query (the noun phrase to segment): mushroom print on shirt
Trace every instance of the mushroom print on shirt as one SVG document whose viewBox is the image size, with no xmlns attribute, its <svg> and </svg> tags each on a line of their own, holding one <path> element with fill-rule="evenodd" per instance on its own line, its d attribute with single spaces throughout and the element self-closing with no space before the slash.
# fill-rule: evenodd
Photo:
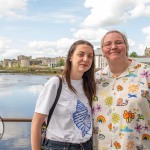
<svg viewBox="0 0 150 150">
<path fill-rule="evenodd" d="M 111 73 L 109 67 L 107 67 L 101 72 L 96 72 L 97 90 L 97 96 L 94 98 L 92 107 L 93 119 L 94 123 L 93 140 L 94 150 L 150 150 L 150 66 L 146 65 L 147 64 L 138 63 L 132 60 L 132 62 L 126 71 L 121 74 L 120 76 L 116 77 Z"/>
</svg>

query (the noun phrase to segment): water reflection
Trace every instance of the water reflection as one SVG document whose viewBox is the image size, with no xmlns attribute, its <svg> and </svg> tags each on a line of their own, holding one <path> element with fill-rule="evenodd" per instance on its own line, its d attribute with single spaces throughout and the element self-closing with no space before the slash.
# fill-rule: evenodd
<svg viewBox="0 0 150 150">
<path fill-rule="evenodd" d="M 30 129 L 31 123 L 26 123 L 16 122 L 18 123 L 13 122 L 13 123 L 8 122 L 6 123 L 5 124 L 5 130 L 4 135 L 1 141 L 0 142 L 0 149 L 6 149 L 6 148 L 11 150 L 11 149 L 15 148 L 14 149 L 20 150 L 22 148 L 26 148 L 24 149 L 29 150 L 31 149 L 30 138 Z"/>
<path fill-rule="evenodd" d="M 16 88 L 24 86 L 37 85 L 42 83 L 40 82 L 45 80 L 43 79 L 48 79 L 50 77 L 48 76 L 44 76 L 44 78 L 43 77 L 43 76 L 28 74 L 27 75 L 23 74 L 1 74 L 0 72 L 0 88 L 9 88 L 13 87 L 13 88 L 17 87 Z"/>
<path fill-rule="evenodd" d="M 0 116 L 4 118 L 32 118 L 34 111 L 36 101 L 40 91 L 43 85 L 50 77 L 50 76 L 27 75 L 25 75 L 15 74 L 17 75 L 11 74 L 0 74 Z M 31 123 L 29 122 L 5 122 L 5 130 L 3 138 L 0 141 L 0 149 L 6 149 L 13 150 L 11 149 L 20 150 L 31 150 L 30 137 L 30 131 Z"/>
</svg>

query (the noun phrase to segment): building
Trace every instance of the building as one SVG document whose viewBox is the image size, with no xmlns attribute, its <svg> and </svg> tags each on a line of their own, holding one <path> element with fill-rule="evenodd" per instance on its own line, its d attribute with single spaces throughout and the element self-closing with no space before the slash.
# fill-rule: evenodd
<svg viewBox="0 0 150 150">
<path fill-rule="evenodd" d="M 4 66 L 3 65 L 3 61 L 0 61 L 0 67 Z"/>
<path fill-rule="evenodd" d="M 3 63 L 2 61 L 1 63 L 3 67 L 9 68 L 18 66 L 25 67 L 32 67 L 32 66 L 40 67 L 44 68 L 43 67 L 47 66 L 51 68 L 52 68 L 56 67 L 58 62 L 62 59 L 64 60 L 67 58 L 63 57 L 50 58 L 48 57 L 43 57 L 32 59 L 32 56 L 28 56 L 20 55 L 21 56 L 17 56 L 17 60 L 13 59 L 14 60 L 8 59 L 4 59 Z"/>
<path fill-rule="evenodd" d="M 95 68 L 98 69 L 102 69 L 106 67 L 107 66 L 107 62 L 104 56 L 103 55 L 101 50 L 99 49 L 101 48 L 97 48 L 95 51 Z"/>
<path fill-rule="evenodd" d="M 18 66 L 18 61 L 13 59 L 13 60 L 8 61 L 8 68 L 14 67 Z"/>
<path fill-rule="evenodd" d="M 6 67 L 8 67 L 8 62 L 12 61 L 9 59 L 4 59 L 3 61 L 3 65 L 4 69 Z"/>
<path fill-rule="evenodd" d="M 150 48 L 148 48 L 146 47 L 144 54 L 146 56 L 150 56 Z"/>
</svg>

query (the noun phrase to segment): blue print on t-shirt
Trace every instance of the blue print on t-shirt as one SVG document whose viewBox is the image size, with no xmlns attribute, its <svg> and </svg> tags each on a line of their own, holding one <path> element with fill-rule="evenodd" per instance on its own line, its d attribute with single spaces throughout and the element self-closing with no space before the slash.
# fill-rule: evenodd
<svg viewBox="0 0 150 150">
<path fill-rule="evenodd" d="M 83 137 L 87 134 L 91 127 L 91 123 L 90 116 L 88 113 L 88 110 L 86 106 L 85 108 L 85 105 L 79 100 L 77 100 L 76 112 L 74 113 L 73 114 L 73 118 L 74 122 L 78 128 L 79 129 L 80 129 L 82 133 L 82 137 Z"/>
</svg>

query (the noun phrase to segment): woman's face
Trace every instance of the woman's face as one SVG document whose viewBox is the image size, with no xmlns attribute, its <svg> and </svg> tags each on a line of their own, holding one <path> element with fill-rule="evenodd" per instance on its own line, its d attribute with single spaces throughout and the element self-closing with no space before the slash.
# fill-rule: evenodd
<svg viewBox="0 0 150 150">
<path fill-rule="evenodd" d="M 127 53 L 127 48 L 124 42 L 123 38 L 119 33 L 113 32 L 114 33 L 110 33 L 105 36 L 102 50 L 104 55 L 108 61 L 118 61 L 120 59 L 126 59 L 127 55 L 126 57 Z"/>
<path fill-rule="evenodd" d="M 71 72 L 77 74 L 77 73 L 82 74 L 88 70 L 89 70 L 92 64 L 93 58 L 93 48 L 90 46 L 85 44 L 81 44 L 77 46 L 72 56 L 71 57 L 70 62 L 71 60 Z"/>
</svg>

